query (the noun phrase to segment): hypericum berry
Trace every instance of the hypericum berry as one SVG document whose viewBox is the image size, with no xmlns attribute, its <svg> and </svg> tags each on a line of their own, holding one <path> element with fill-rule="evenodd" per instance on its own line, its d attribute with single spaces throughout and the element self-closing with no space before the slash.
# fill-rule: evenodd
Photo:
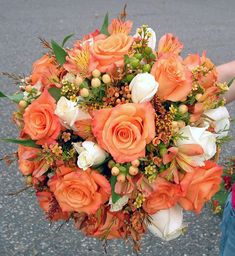
<svg viewBox="0 0 235 256">
<path fill-rule="evenodd" d="M 26 184 L 28 185 L 32 185 L 32 176 L 30 175 L 26 177 Z"/>
<path fill-rule="evenodd" d="M 137 167 L 131 166 L 130 166 L 129 170 L 129 174 L 134 176 L 138 174 L 138 170 L 139 171 Z"/>
<path fill-rule="evenodd" d="M 139 64 L 139 60 L 138 59 L 133 57 L 132 59 L 131 57 L 130 63 L 132 67 L 132 68 L 136 68 Z"/>
<path fill-rule="evenodd" d="M 172 121 L 172 126 L 173 128 L 177 128 L 178 126 L 178 122 L 176 121 Z"/>
<path fill-rule="evenodd" d="M 196 94 L 195 98 L 198 102 L 202 96 L 202 94 Z"/>
<path fill-rule="evenodd" d="M 113 168 L 112 166 L 111 172 L 113 176 L 115 176 L 119 175 L 120 171 L 118 167 L 114 166 Z"/>
<path fill-rule="evenodd" d="M 150 55 L 152 52 L 152 48 L 147 46 L 144 50 L 144 53 L 148 55 Z"/>
<path fill-rule="evenodd" d="M 119 174 L 117 177 L 117 181 L 120 182 L 125 182 L 126 178 L 124 174 Z"/>
<path fill-rule="evenodd" d="M 96 78 L 100 77 L 101 73 L 98 69 L 96 69 L 92 71 L 92 76 Z"/>
<path fill-rule="evenodd" d="M 141 53 L 137 53 L 133 56 L 139 60 L 142 60 L 143 57 Z"/>
<path fill-rule="evenodd" d="M 89 95 L 89 90 L 86 88 L 84 88 L 80 90 L 80 96 L 83 97 L 88 97 Z"/>
<path fill-rule="evenodd" d="M 140 165 L 140 161 L 137 159 L 135 160 L 134 160 L 131 162 L 132 166 L 137 167 Z"/>
<path fill-rule="evenodd" d="M 151 68 L 150 64 L 145 64 L 143 67 L 143 72 L 149 72 Z"/>
<path fill-rule="evenodd" d="M 27 85 L 25 88 L 26 93 L 27 92 L 31 92 L 32 90 L 32 86 L 31 85 Z"/>
<path fill-rule="evenodd" d="M 75 81 L 74 82 L 76 86 L 80 86 L 82 84 L 83 80 L 80 76 L 76 76 Z"/>
<path fill-rule="evenodd" d="M 109 74 L 105 74 L 102 76 L 102 80 L 105 84 L 109 84 L 111 81 L 111 76 L 110 78 Z"/>
<path fill-rule="evenodd" d="M 132 74 L 128 74 L 126 77 L 127 82 L 131 82 L 131 81 L 134 77 L 134 75 Z"/>
<path fill-rule="evenodd" d="M 178 122 L 177 120 L 178 127 L 181 128 L 185 127 L 185 122 L 181 120 L 179 120 Z"/>
<path fill-rule="evenodd" d="M 183 104 L 179 106 L 179 112 L 182 114 L 186 114 L 184 113 L 188 112 L 188 107 L 184 104 Z"/>
<path fill-rule="evenodd" d="M 100 87 L 101 83 L 100 79 L 98 78 L 94 78 L 91 80 L 91 84 L 93 88 L 97 88 Z"/>
<path fill-rule="evenodd" d="M 25 108 L 26 108 L 28 104 L 27 103 L 25 100 L 21 100 L 18 105 L 19 105 L 19 107 L 24 109 Z"/>
<path fill-rule="evenodd" d="M 111 169 L 113 169 L 111 168 L 115 166 L 115 162 L 112 160 L 111 159 L 108 163 L 108 167 Z"/>
</svg>

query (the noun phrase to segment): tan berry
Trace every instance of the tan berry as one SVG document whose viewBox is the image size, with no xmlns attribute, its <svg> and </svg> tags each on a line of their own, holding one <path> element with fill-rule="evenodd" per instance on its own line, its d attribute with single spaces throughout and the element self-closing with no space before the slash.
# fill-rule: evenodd
<svg viewBox="0 0 235 256">
<path fill-rule="evenodd" d="M 125 182 L 126 178 L 124 174 L 119 174 L 117 177 L 117 181 L 120 182 Z"/>
<path fill-rule="evenodd" d="M 184 104 L 183 104 L 179 106 L 179 112 L 182 114 L 186 114 L 184 113 L 188 112 L 188 107 Z"/>
<path fill-rule="evenodd" d="M 32 176 L 30 175 L 26 177 L 26 184 L 28 185 L 32 185 Z"/>
<path fill-rule="evenodd" d="M 172 126 L 173 128 L 177 128 L 178 126 L 178 122 L 176 121 L 172 121 Z"/>
<path fill-rule="evenodd" d="M 76 86 L 80 86 L 82 84 L 83 80 L 80 76 L 76 76 L 75 81 L 74 82 Z"/>
<path fill-rule="evenodd" d="M 102 81 L 106 84 L 110 83 L 111 82 L 111 78 L 108 74 L 104 74 L 102 77 Z"/>
<path fill-rule="evenodd" d="M 130 166 L 129 170 L 129 174 L 134 176 L 138 174 L 138 168 L 133 166 Z"/>
<path fill-rule="evenodd" d="M 31 92 L 32 90 L 32 86 L 31 85 L 27 85 L 25 88 L 26 93 L 27 92 Z"/>
<path fill-rule="evenodd" d="M 92 76 L 96 78 L 100 77 L 101 73 L 98 69 L 96 69 L 92 71 Z"/>
<path fill-rule="evenodd" d="M 93 88 L 98 88 L 101 84 L 101 82 L 99 78 L 94 78 L 91 80 L 91 84 Z"/>
<path fill-rule="evenodd" d="M 195 99 L 198 101 L 200 101 L 200 99 L 202 96 L 202 94 L 196 94 Z"/>
<path fill-rule="evenodd" d="M 137 167 L 140 165 L 140 161 L 137 159 L 135 160 L 134 160 L 131 162 L 132 166 Z"/>
<path fill-rule="evenodd" d="M 115 176 L 119 175 L 120 171 L 118 167 L 114 166 L 113 168 L 112 166 L 111 172 L 113 176 Z"/>
<path fill-rule="evenodd" d="M 24 109 L 25 108 L 27 107 L 27 102 L 25 100 L 21 100 L 18 105 L 19 105 L 19 107 Z"/>
<path fill-rule="evenodd" d="M 179 131 L 179 127 L 177 127 L 173 129 L 174 134 L 175 133 L 178 133 Z"/>
<path fill-rule="evenodd" d="M 80 96 L 84 97 L 88 97 L 89 95 L 89 90 L 86 88 L 84 88 L 80 90 Z"/>
<path fill-rule="evenodd" d="M 185 122 L 181 120 L 180 120 L 178 121 L 177 121 L 179 129 L 180 128 L 186 127 L 185 126 Z"/>
</svg>

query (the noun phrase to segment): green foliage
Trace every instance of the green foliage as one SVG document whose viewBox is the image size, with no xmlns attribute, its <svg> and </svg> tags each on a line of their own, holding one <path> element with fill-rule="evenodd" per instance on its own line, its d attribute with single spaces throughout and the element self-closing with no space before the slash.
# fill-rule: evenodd
<svg viewBox="0 0 235 256">
<path fill-rule="evenodd" d="M 23 98 L 23 93 L 21 92 L 16 93 L 12 95 L 7 95 L 3 93 L 0 91 L 0 98 L 5 98 L 3 97 L 7 98 L 16 103 L 19 103 Z"/>
<path fill-rule="evenodd" d="M 109 21 L 109 17 L 108 13 L 106 13 L 102 26 L 100 31 L 102 34 L 109 35 L 108 29 Z"/>
<path fill-rule="evenodd" d="M 51 44 L 52 48 L 56 58 L 59 64 L 62 65 L 66 62 L 66 58 L 67 54 L 65 50 L 57 43 L 53 40 L 52 39 Z"/>
<path fill-rule="evenodd" d="M 69 39 L 73 36 L 74 36 L 74 34 L 70 34 L 68 35 L 64 38 L 62 43 L 61 46 L 64 47 L 64 46 Z"/>
<path fill-rule="evenodd" d="M 55 88 L 51 88 L 48 90 L 52 97 L 57 101 L 60 99 L 61 95 L 61 90 L 58 88 L 57 88 L 53 87 Z"/>
<path fill-rule="evenodd" d="M 30 140 L 17 139 L 7 138 L 0 138 L 0 142 L 1 141 L 9 143 L 12 143 L 19 144 L 24 146 L 36 148 L 40 148 L 41 147 L 34 142 L 36 141 Z"/>
<path fill-rule="evenodd" d="M 234 77 L 228 82 L 227 86 L 228 84 L 228 87 L 230 87 L 234 81 L 235 79 L 235 77 Z"/>
<path fill-rule="evenodd" d="M 115 185 L 117 181 L 117 177 L 116 176 L 112 176 L 110 180 L 111 187 L 112 191 L 112 202 L 115 203 L 121 198 L 121 196 L 115 192 Z"/>
</svg>

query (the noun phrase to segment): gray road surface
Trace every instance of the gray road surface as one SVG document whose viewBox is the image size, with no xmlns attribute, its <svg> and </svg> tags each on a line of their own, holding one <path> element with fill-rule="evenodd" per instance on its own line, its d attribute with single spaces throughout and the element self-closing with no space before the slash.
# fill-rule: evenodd
<svg viewBox="0 0 235 256">
<path fill-rule="evenodd" d="M 42 51 L 37 37 L 41 36 L 50 39 L 60 40 L 69 33 L 75 32 L 78 37 L 100 26 L 104 15 L 107 9 L 112 17 L 116 17 L 124 2 L 128 3 L 129 18 L 134 20 L 135 27 L 141 24 L 148 24 L 155 29 L 159 38 L 165 32 L 171 32 L 178 36 L 185 44 L 184 54 L 191 52 L 197 52 L 201 53 L 203 49 L 207 49 L 208 54 L 217 65 L 235 58 L 235 0 L 229 0 L 146 0 L 134 0 L 130 1 L 112 0 L 49 0 L 0 0 L 0 71 L 6 71 L 26 74 L 30 71 L 32 62 L 40 56 Z M 17 172 L 17 166 L 6 167 L 4 163 L 0 163 L 0 256 L 16 255 L 21 256 L 38 255 L 63 256 L 88 255 L 92 256 L 103 255 L 102 245 L 97 240 L 86 238 L 76 231 L 71 224 L 65 225 L 60 232 L 55 232 L 56 226 L 50 228 L 36 202 L 34 195 L 27 193 L 20 194 L 17 198 L 5 195 L 9 192 L 16 191 L 23 186 L 21 175 Z M 199 256 L 206 255 L 218 255 L 218 249 L 220 233 L 219 228 L 220 218 L 212 215 L 208 207 L 200 215 L 186 214 L 186 220 L 189 224 L 189 230 L 186 235 L 169 243 L 165 243 L 148 234 L 143 240 L 141 255 Z M 10 115 L 14 107 L 7 101 L 0 100 L 0 137 L 15 137 L 17 132 L 10 122 Z M 129 247 L 120 241 L 109 242 L 108 255 L 134 255 Z M 0 78 L 0 89 L 7 93 L 12 93 L 16 89 L 9 79 Z M 235 153 L 235 145 L 231 143 L 224 147 L 224 157 Z M 11 145 L 0 144 L 1 155 L 14 151 L 15 147 Z M 234 117 L 234 104 L 229 107 L 230 114 Z M 234 126 L 232 132 L 235 136 Z"/>
</svg>

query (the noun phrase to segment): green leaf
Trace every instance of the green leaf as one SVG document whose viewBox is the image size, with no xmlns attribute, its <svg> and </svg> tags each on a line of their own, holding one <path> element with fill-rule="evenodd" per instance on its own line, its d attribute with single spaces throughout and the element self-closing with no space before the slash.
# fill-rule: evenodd
<svg viewBox="0 0 235 256">
<path fill-rule="evenodd" d="M 61 90 L 57 88 L 52 88 L 48 89 L 49 92 L 53 98 L 57 101 L 61 98 Z"/>
<path fill-rule="evenodd" d="M 102 27 L 100 31 L 102 34 L 109 35 L 108 29 L 109 21 L 108 13 L 106 13 L 103 23 Z"/>
<path fill-rule="evenodd" d="M 234 77 L 228 82 L 227 86 L 228 84 L 228 87 L 230 87 L 235 79 L 235 77 Z"/>
<path fill-rule="evenodd" d="M 52 48 L 56 58 L 60 65 L 62 65 L 66 62 L 66 58 L 67 54 L 65 50 L 57 43 L 53 40 L 52 39 L 51 44 Z"/>
<path fill-rule="evenodd" d="M 1 141 L 9 143 L 13 143 L 18 144 L 29 147 L 37 148 L 41 147 L 34 142 L 36 141 L 30 140 L 17 139 L 5 138 L 0 138 L 0 142 Z"/>
<path fill-rule="evenodd" d="M 0 98 L 3 97 L 7 98 L 16 103 L 19 103 L 23 98 L 23 94 L 22 92 L 16 93 L 12 95 L 7 95 L 3 93 L 0 91 Z"/>
<path fill-rule="evenodd" d="M 110 180 L 111 187 L 112 191 L 112 202 L 113 204 L 117 202 L 121 197 L 120 195 L 115 192 L 115 185 L 117 181 L 117 177 L 116 176 L 112 176 Z"/>
<path fill-rule="evenodd" d="M 62 43 L 61 45 L 63 48 L 65 44 L 73 35 L 74 37 L 74 34 L 70 34 L 68 35 L 64 38 Z"/>
</svg>

